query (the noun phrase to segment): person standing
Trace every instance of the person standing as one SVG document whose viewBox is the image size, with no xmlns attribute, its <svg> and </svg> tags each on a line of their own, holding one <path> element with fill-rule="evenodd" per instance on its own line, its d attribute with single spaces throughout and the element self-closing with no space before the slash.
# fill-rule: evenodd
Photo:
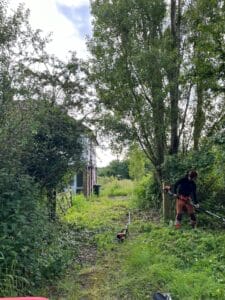
<svg viewBox="0 0 225 300">
<path fill-rule="evenodd" d="M 190 217 L 192 229 L 196 227 L 196 218 L 194 206 L 199 209 L 199 204 L 197 200 L 196 193 L 196 186 L 195 179 L 196 181 L 198 175 L 196 171 L 192 170 L 188 172 L 186 176 L 180 179 L 175 183 L 173 191 L 176 196 L 177 196 L 176 205 L 176 215 L 175 226 L 178 230 L 181 226 L 181 223 L 183 214 L 186 210 Z"/>
</svg>

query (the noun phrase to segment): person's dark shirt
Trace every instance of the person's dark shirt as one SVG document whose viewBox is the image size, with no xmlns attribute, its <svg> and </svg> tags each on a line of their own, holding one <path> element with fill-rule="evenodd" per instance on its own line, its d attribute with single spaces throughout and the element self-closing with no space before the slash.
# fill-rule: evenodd
<svg viewBox="0 0 225 300">
<path fill-rule="evenodd" d="M 193 202 L 196 204 L 198 203 L 196 196 L 196 185 L 194 181 L 193 180 L 189 180 L 189 179 L 187 176 L 180 179 L 175 183 L 174 188 L 174 193 L 180 195 L 186 196 L 188 197 L 192 197 Z"/>
</svg>

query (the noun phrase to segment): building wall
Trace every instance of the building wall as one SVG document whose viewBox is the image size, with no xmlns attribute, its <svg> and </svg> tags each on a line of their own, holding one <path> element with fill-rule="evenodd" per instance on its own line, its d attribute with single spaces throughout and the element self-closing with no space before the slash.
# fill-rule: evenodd
<svg viewBox="0 0 225 300">
<path fill-rule="evenodd" d="M 83 156 L 86 162 L 86 164 L 83 171 L 77 174 L 75 174 L 73 182 L 71 186 L 72 188 L 73 193 L 76 193 L 83 192 L 85 196 L 90 196 L 93 192 L 93 187 L 97 182 L 97 172 L 96 159 L 95 144 L 92 139 L 85 138 L 84 141 L 84 148 L 85 150 Z"/>
</svg>

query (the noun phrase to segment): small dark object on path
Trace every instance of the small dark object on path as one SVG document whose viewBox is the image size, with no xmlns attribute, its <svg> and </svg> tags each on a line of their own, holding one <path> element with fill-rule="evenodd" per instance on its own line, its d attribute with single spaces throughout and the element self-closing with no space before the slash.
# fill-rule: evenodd
<svg viewBox="0 0 225 300">
<path fill-rule="evenodd" d="M 127 227 L 123 229 L 118 233 L 117 234 L 117 238 L 119 242 L 123 242 L 126 238 L 128 234 L 128 227 L 126 226 Z"/>
<path fill-rule="evenodd" d="M 128 216 L 128 221 L 125 228 L 123 229 L 118 233 L 117 234 L 117 238 L 118 242 L 123 242 L 127 237 L 129 232 L 128 231 L 128 227 L 131 223 L 131 216 L 129 211 Z"/>
<path fill-rule="evenodd" d="M 171 296 L 169 294 L 165 293 L 156 292 L 155 294 L 154 292 L 153 299 L 154 300 L 172 300 Z"/>
</svg>

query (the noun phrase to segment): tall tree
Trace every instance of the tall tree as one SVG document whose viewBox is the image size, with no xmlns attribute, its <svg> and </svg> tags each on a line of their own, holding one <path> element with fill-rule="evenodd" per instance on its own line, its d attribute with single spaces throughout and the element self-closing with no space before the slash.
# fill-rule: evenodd
<svg viewBox="0 0 225 300">
<path fill-rule="evenodd" d="M 47 52 L 46 47 L 50 40 L 50 36 L 44 36 L 40 30 L 33 30 L 29 23 L 29 10 L 25 10 L 22 4 L 15 11 L 10 13 L 8 8 L 7 1 L 0 2 L 0 65 L 1 69 L 0 82 L 0 103 L 2 107 L 11 101 L 16 100 L 45 99 L 54 104 L 56 103 L 64 107 L 64 109 L 72 111 L 77 116 L 77 112 L 83 111 L 86 112 L 88 96 L 85 69 L 82 62 L 76 56 L 75 52 L 70 52 L 66 61 L 61 60 L 55 56 Z M 2 115 L 4 110 L 1 110 Z"/>
<path fill-rule="evenodd" d="M 179 135 L 178 131 L 179 127 L 179 101 L 180 97 L 179 90 L 180 70 L 181 66 L 181 12 L 182 7 L 181 0 L 170 0 L 170 24 L 169 39 L 168 37 L 169 43 L 166 45 L 169 49 L 168 53 L 171 59 L 166 67 L 167 76 L 169 83 L 170 105 L 170 125 L 171 129 L 170 140 L 171 138 L 170 147 L 170 151 L 169 149 L 170 154 L 177 154 L 179 147 Z"/>
<path fill-rule="evenodd" d="M 82 135 L 84 132 L 84 127 L 74 119 L 70 117 L 56 105 L 52 106 L 52 104 L 47 101 L 37 101 L 33 101 L 33 107 L 30 113 L 32 113 L 32 135 L 29 143 L 25 146 L 21 157 L 21 161 L 24 171 L 30 175 L 40 185 L 41 189 L 47 192 L 49 212 L 50 217 L 53 221 L 56 216 L 56 190 L 60 183 L 62 184 L 64 176 L 71 172 L 73 174 L 83 166 L 83 161 L 82 157 L 83 149 Z M 23 102 L 23 108 L 27 106 L 27 103 Z M 24 117 L 26 120 L 27 114 Z M 28 101 L 28 106 L 30 105 Z"/>
<path fill-rule="evenodd" d="M 185 17 L 187 20 L 187 27 L 188 49 L 186 53 L 189 58 L 189 65 L 191 65 L 188 75 L 192 82 L 195 88 L 195 98 L 196 105 L 193 111 L 193 142 L 195 151 L 199 148 L 200 137 L 206 133 L 212 134 L 213 131 L 218 125 L 223 118 L 224 114 L 224 78 L 222 70 L 224 65 L 224 53 L 223 40 L 225 25 L 224 9 L 225 11 L 224 1 L 210 1 L 206 2 L 201 0 L 197 1 L 190 1 Z"/>
<path fill-rule="evenodd" d="M 165 102 L 166 94 L 165 89 L 163 61 L 164 50 L 162 41 L 163 37 L 163 23 L 166 12 L 166 6 L 163 0 L 153 1 L 93 1 L 92 6 L 92 11 L 94 18 L 94 32 L 92 40 L 89 43 L 89 48 L 93 55 L 93 59 L 91 63 L 93 79 L 98 95 L 98 105 L 102 109 L 103 121 L 106 131 L 113 132 L 113 135 L 125 140 L 134 139 L 138 141 L 148 157 L 154 165 L 157 171 L 157 177 L 159 181 L 162 175 L 162 166 L 164 159 L 166 141 L 165 118 Z"/>
</svg>

